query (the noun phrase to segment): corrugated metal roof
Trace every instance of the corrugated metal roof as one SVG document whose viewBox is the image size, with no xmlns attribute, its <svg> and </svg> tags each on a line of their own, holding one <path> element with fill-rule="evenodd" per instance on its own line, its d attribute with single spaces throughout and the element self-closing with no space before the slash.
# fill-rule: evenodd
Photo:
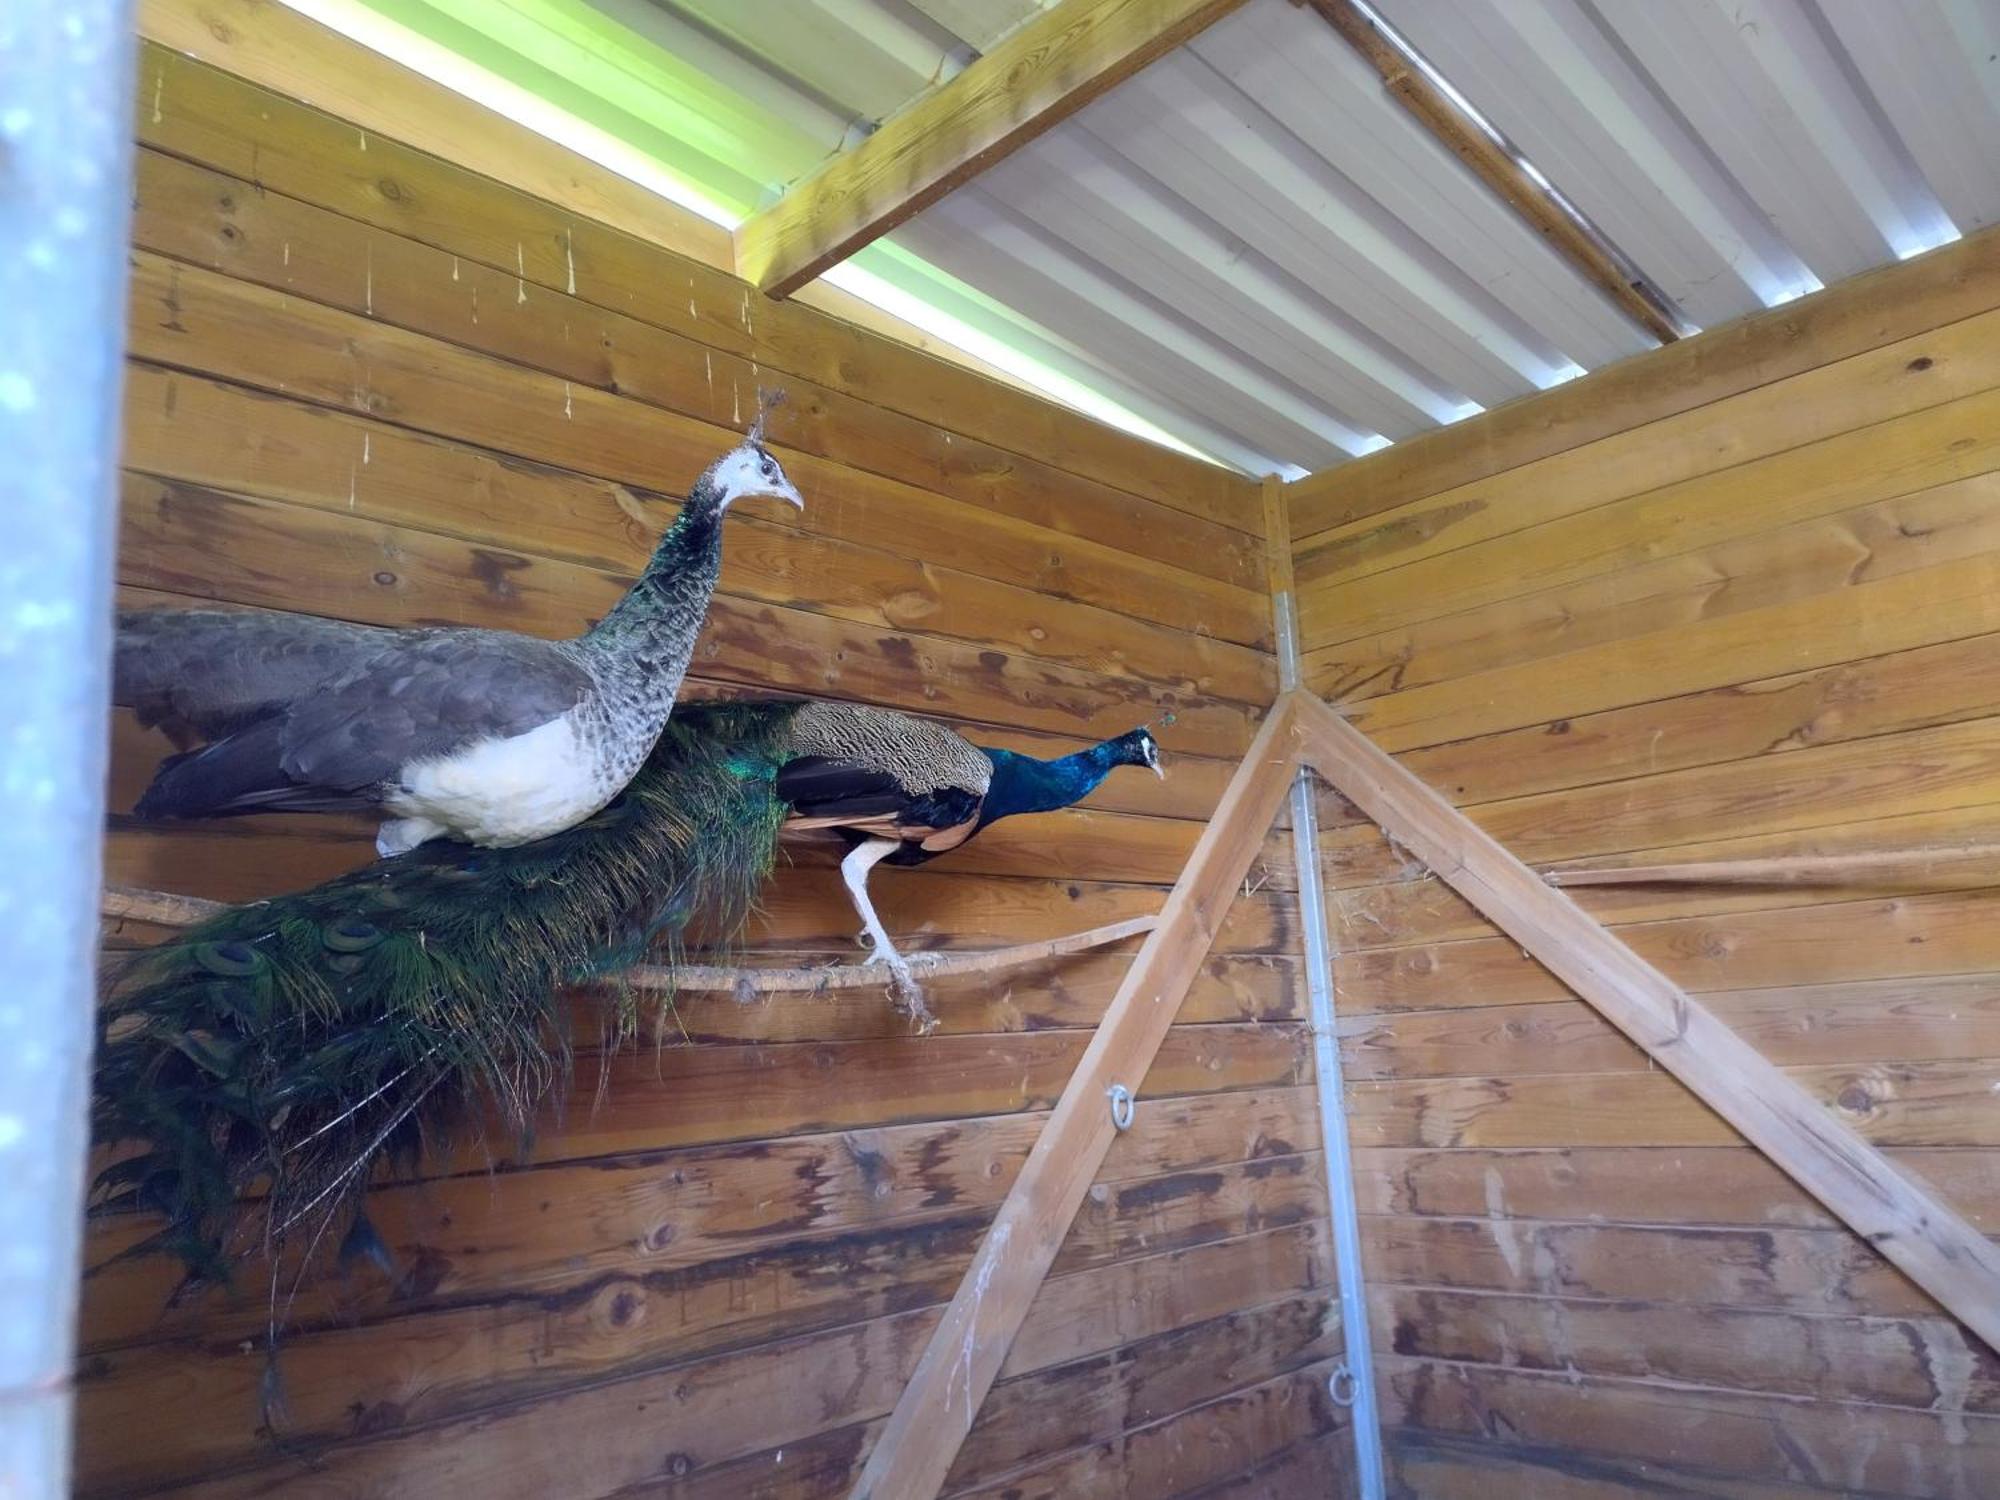
<svg viewBox="0 0 2000 1500">
<path fill-rule="evenodd" d="M 1211 455 L 1252 471 L 1316 470 L 1649 347 L 1654 342 L 1387 95 L 1376 72 L 1311 9 L 1283 0 L 1256 0 L 863 253 L 854 266 L 1099 391 Z M 1374 7 L 1696 326 L 1732 319 L 2000 219 L 2000 0 L 1374 0 Z M 539 15 L 616 58 L 618 88 L 677 88 L 702 130 L 625 97 L 617 107 L 683 142 L 660 155 L 746 211 L 976 56 L 1040 7 L 1032 0 L 479 0 L 492 11 Z M 473 0 L 369 0 L 404 13 L 463 9 Z"/>
</svg>

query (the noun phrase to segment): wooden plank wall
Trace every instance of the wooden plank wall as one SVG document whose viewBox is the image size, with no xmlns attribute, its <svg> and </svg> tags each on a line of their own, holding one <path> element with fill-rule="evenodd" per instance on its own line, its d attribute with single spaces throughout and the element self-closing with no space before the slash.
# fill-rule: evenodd
<svg viewBox="0 0 2000 1500">
<path fill-rule="evenodd" d="M 1084 810 L 1004 826 L 926 872 L 883 871 L 876 888 L 889 929 L 915 946 L 1011 944 L 1157 909 L 1274 692 L 1257 488 L 808 310 L 768 304 L 728 275 L 152 44 L 140 63 L 122 582 L 128 601 L 273 607 L 387 624 L 446 621 L 569 634 L 615 597 L 673 511 L 669 496 L 733 439 L 763 383 L 790 389 L 772 435 L 810 507 L 801 522 L 758 505 L 729 523 L 725 580 L 694 668 L 693 693 L 769 688 L 834 695 L 941 715 L 989 742 L 1053 753 L 1174 710 L 1168 779 L 1121 774 Z M 531 1162 L 447 1162 L 433 1180 L 382 1187 L 372 1206 L 399 1270 L 324 1276 L 303 1286 L 283 1360 L 286 1424 L 278 1442 L 257 1432 L 262 1285 L 176 1302 L 169 1266 L 136 1260 L 94 1275 L 84 1305 L 78 1485 L 83 1496 L 818 1496 L 843 1494 L 1129 960 L 1131 947 L 933 989 L 941 1029 L 915 1038 L 876 993 L 764 1003 L 689 999 L 665 1048 L 619 1061 L 605 1103 L 552 1121 Z M 1339 1351 L 1307 1037 L 1300 1022 L 1288 841 L 1275 832 L 1202 973 L 946 1487 L 951 1495 L 1321 1495 L 1346 1464 L 1325 1376 Z M 285 891 L 364 860 L 366 828 L 300 817 L 151 831 L 112 819 L 110 879 L 225 899 Z M 806 863 L 781 877 L 751 943 L 774 954 L 853 957 L 853 917 L 827 864 Z M 127 808 L 163 745 L 120 724 L 113 807 Z M 325 39 L 281 8 L 234 10 L 279 32 L 263 54 L 310 59 Z M 99 1262 L 138 1232 L 115 1220 L 93 1232 Z"/>
<path fill-rule="evenodd" d="M 1988 233 L 1722 332 L 1706 335 L 1292 488 L 1309 683 L 1528 862 L 1673 860 L 1952 845 L 2000 836 L 2000 236 Z M 1327 867 L 1375 1333 L 1395 1470 L 1409 1495 L 1978 1497 L 2000 1493 L 2000 1362 L 1482 919 L 1329 797 Z M 1913 885 L 1906 877 L 1831 886 L 1583 888 L 1577 898 L 1978 1224 L 2000 1230 L 2000 871 L 1984 862 Z"/>
</svg>

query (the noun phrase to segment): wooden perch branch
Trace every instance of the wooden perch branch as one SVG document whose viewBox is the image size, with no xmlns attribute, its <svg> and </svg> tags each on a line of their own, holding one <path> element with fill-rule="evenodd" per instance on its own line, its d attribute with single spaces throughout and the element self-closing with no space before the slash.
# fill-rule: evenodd
<svg viewBox="0 0 2000 1500">
<path fill-rule="evenodd" d="M 690 965 L 673 967 L 639 966 L 625 972 L 623 980 L 635 989 L 750 994 L 829 991 L 879 986 L 887 982 L 884 970 L 861 964 L 811 968 L 758 968 Z M 1151 932 L 1160 919 L 1147 914 L 1077 933 L 983 952 L 907 955 L 920 980 L 1009 969 L 1104 946 Z M 140 920 L 168 927 L 189 927 L 229 909 L 226 903 L 136 888 L 108 885 L 101 895 L 101 914 L 109 918 Z"/>
<path fill-rule="evenodd" d="M 1542 871 L 1544 881 L 1555 887 L 1574 887 L 1637 884 L 1703 884 L 1790 885 L 1847 884 L 1859 877 L 1923 877 L 1943 867 L 2000 860 L 2000 844 L 1984 843 L 1919 850 L 1911 849 L 1639 865 L 1554 868 Z"/>
</svg>

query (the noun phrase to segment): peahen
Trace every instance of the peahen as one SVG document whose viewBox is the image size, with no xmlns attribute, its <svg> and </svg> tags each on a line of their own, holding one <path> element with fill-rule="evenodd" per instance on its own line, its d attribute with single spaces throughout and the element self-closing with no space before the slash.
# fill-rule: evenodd
<svg viewBox="0 0 2000 1500">
<path fill-rule="evenodd" d="M 804 503 L 762 441 L 762 414 L 747 439 L 702 474 L 637 582 L 600 622 L 576 640 L 550 641 L 497 630 L 444 628 L 394 630 L 293 615 L 257 612 L 125 611 L 118 621 L 114 699 L 174 736 L 184 750 L 163 763 L 134 810 L 143 818 L 199 818 L 274 811 L 384 810 L 376 847 L 385 858 L 442 836 L 493 848 L 523 845 L 571 826 L 604 806 L 643 763 L 673 707 L 719 575 L 722 519 L 732 502 L 753 495 Z"/>
<path fill-rule="evenodd" d="M 767 701 L 686 705 L 670 719 L 644 766 L 618 796 L 578 825 L 529 845 L 485 850 L 439 841 L 297 894 L 235 908 L 137 957 L 104 1008 L 95 1099 L 97 1137 L 121 1153 L 99 1177 L 99 1198 L 158 1210 L 167 1222 L 150 1246 L 175 1251 L 198 1277 L 222 1274 L 238 1250 L 276 1247 L 306 1231 L 307 1255 L 355 1203 L 380 1159 L 437 1138 L 455 1122 L 490 1121 L 521 1136 L 569 1074 L 570 1041 L 559 1025 L 558 986 L 610 976 L 650 950 L 672 964 L 692 934 L 724 947 L 741 928 L 785 833 L 836 835 L 854 844 L 843 873 L 877 950 L 914 1010 L 922 1000 L 868 901 L 865 874 L 878 861 L 918 864 L 959 845 L 998 818 L 1074 804 L 1120 764 L 1160 765 L 1157 745 L 1144 728 L 1052 762 L 974 746 L 949 730 L 895 712 L 829 704 Z M 633 1037 L 641 1019 L 634 995 L 611 983 L 602 1043 L 608 1049 Z M 247 1239 L 237 1202 L 261 1187 Z"/>
</svg>

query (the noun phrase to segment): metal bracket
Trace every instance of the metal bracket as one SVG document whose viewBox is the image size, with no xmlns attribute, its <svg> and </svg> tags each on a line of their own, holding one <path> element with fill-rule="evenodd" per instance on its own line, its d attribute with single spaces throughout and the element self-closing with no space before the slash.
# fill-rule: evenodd
<svg viewBox="0 0 2000 1500">
<path fill-rule="evenodd" d="M 1381 1500 L 1387 1490 L 1371 1358 L 1363 1269 L 1341 1063 L 1336 1037 L 1331 945 L 1326 924 L 1311 773 L 1301 767 L 1290 792 L 1301 933 L 1314 1047 L 1321 1131 L 1346 1355 L 1327 1382 L 1331 1398 L 1342 1408 L 1351 1408 L 1357 1493 L 1364 1500 Z M 1289 691 L 1301 685 L 1294 601 L 1288 590 L 1273 595 L 1281 687 Z"/>
<path fill-rule="evenodd" d="M 1131 1090 L 1122 1084 L 1114 1084 L 1107 1090 L 1113 1127 L 1121 1133 L 1130 1127 L 1134 1119 L 1136 1102 Z"/>
</svg>

